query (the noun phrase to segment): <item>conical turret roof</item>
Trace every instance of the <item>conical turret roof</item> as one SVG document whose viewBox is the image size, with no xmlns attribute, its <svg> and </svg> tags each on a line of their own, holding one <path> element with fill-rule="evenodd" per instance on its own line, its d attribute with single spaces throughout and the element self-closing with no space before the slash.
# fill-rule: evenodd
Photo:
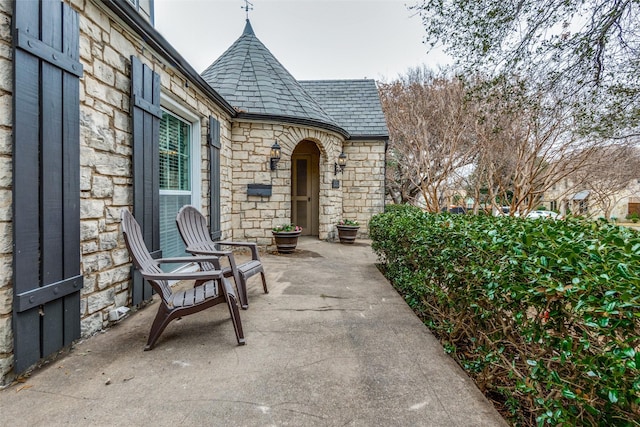
<svg viewBox="0 0 640 427">
<path fill-rule="evenodd" d="M 271 116 L 275 118 L 291 118 L 318 122 L 337 128 L 342 134 L 346 132 L 313 98 L 273 55 L 255 35 L 249 20 L 247 19 L 243 34 L 214 62 L 202 73 L 202 77 L 232 105 L 242 113 L 248 113 L 248 115 Z"/>
</svg>

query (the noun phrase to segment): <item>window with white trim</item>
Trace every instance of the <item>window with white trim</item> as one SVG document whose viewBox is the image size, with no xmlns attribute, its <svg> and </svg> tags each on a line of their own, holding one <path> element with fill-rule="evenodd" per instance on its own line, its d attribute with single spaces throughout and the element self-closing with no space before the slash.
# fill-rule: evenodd
<svg viewBox="0 0 640 427">
<path fill-rule="evenodd" d="M 200 204 L 200 122 L 199 118 L 171 101 L 163 99 L 161 103 L 163 110 L 159 134 L 159 170 L 160 204 L 160 244 L 164 257 L 186 256 L 184 245 L 177 229 L 175 219 L 180 208 L 188 203 L 199 208 Z"/>
</svg>

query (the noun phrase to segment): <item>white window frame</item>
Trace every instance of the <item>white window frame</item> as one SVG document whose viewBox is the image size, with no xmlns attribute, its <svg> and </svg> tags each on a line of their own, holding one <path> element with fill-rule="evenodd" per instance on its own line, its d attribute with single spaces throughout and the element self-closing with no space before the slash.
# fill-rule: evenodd
<svg viewBox="0 0 640 427">
<path fill-rule="evenodd" d="M 202 180 L 201 165 L 201 120 L 198 115 L 181 104 L 161 93 L 161 106 L 162 110 L 185 122 L 190 124 L 190 168 L 191 172 L 190 176 L 191 184 L 191 204 L 200 210 L 201 208 L 201 184 Z M 179 267 L 174 271 L 195 271 L 200 267 L 195 263 L 190 263 Z M 160 189 L 160 195 L 181 195 L 188 194 L 188 191 L 174 190 L 164 190 Z M 171 286 L 179 281 L 171 281 Z"/>
<path fill-rule="evenodd" d="M 161 95 L 161 106 L 164 111 L 189 124 L 190 126 L 190 171 L 192 205 L 201 210 L 201 184 L 202 180 L 201 173 L 201 118 L 187 108 L 168 97 Z M 164 190 L 160 189 L 160 194 L 165 195 L 184 195 L 189 193 L 189 191 L 173 190 Z"/>
</svg>

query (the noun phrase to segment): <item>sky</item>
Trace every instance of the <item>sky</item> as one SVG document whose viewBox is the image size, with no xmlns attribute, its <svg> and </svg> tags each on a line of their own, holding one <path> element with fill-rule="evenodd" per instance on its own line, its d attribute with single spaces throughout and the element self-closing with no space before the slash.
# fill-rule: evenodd
<svg viewBox="0 0 640 427">
<path fill-rule="evenodd" d="M 425 64 L 434 70 L 450 62 L 447 56 L 440 52 L 429 53 L 428 45 L 424 43 L 424 28 L 419 17 L 407 9 L 407 4 L 413 4 L 414 0 L 253 0 L 253 10 L 249 10 L 249 19 L 256 36 L 297 80 L 352 79 L 367 78 L 389 82 L 406 73 L 408 69 Z M 241 36 L 245 25 L 246 14 L 243 0 L 155 0 L 155 27 L 200 74 L 205 69 Z"/>
</svg>

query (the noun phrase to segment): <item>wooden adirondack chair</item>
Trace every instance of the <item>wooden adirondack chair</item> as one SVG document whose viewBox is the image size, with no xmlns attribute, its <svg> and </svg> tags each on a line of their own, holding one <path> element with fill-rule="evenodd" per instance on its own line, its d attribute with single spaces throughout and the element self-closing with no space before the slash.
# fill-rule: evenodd
<svg viewBox="0 0 640 427">
<path fill-rule="evenodd" d="M 226 302 L 229 310 L 237 339 L 238 345 L 244 345 L 245 343 L 236 296 L 233 288 L 221 270 L 213 270 L 190 272 L 178 272 L 166 273 L 161 270 L 160 264 L 168 263 L 211 262 L 217 258 L 209 256 L 197 257 L 186 257 L 153 259 L 145 245 L 139 225 L 133 216 L 126 208 L 121 211 L 121 225 L 127 248 L 136 267 L 159 295 L 162 300 L 151 328 L 145 351 L 153 348 L 157 340 L 168 324 L 174 319 L 198 312 L 218 304 Z M 194 288 L 174 292 L 169 285 L 169 280 L 195 280 Z"/>
<path fill-rule="evenodd" d="M 201 263 L 201 268 L 205 270 L 212 269 L 222 269 L 225 277 L 233 277 L 235 282 L 241 305 L 243 309 L 248 308 L 247 285 L 247 280 L 254 275 L 260 273 L 262 281 L 264 292 L 268 294 L 268 291 L 264 269 L 259 256 L 257 244 L 249 242 L 213 241 L 208 228 L 206 219 L 193 205 L 185 205 L 180 210 L 176 219 L 179 232 L 186 246 L 186 251 L 195 255 L 210 255 L 227 258 L 230 266 L 222 266 L 219 259 L 209 263 Z M 237 265 L 232 251 L 224 251 L 219 249 L 217 245 L 233 247 L 245 247 L 251 250 L 251 260 Z"/>
</svg>

